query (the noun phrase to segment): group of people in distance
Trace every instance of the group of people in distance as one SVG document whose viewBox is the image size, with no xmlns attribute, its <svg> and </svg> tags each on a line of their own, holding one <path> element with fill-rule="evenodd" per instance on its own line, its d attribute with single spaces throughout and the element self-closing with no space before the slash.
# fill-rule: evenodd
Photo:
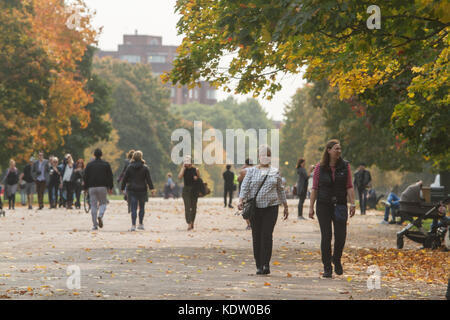
<svg viewBox="0 0 450 320">
<path fill-rule="evenodd" d="M 80 158 L 75 164 L 71 155 L 68 153 L 60 164 L 57 157 L 51 156 L 49 160 L 44 159 L 44 154 L 41 150 L 36 161 L 32 156 L 27 165 L 23 168 L 23 172 L 19 172 L 13 159 L 10 160 L 9 167 L 6 171 L 2 181 L 5 188 L 5 197 L 8 201 L 9 209 L 14 211 L 15 207 L 15 200 L 17 191 L 20 190 L 26 197 L 26 202 L 30 211 L 33 207 L 33 198 L 35 189 L 38 197 L 39 210 L 44 209 L 44 193 L 48 188 L 49 206 L 52 209 L 57 207 L 59 202 L 59 207 L 63 206 L 68 209 L 72 209 L 75 195 L 75 207 L 80 208 L 80 198 L 82 190 L 82 178 L 84 167 L 84 161 Z M 22 199 L 22 205 L 25 205 L 25 199 Z"/>
</svg>

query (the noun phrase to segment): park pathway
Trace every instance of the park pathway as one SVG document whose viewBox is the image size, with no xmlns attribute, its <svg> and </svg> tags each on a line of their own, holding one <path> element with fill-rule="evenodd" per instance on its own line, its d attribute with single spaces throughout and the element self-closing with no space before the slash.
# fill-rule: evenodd
<svg viewBox="0 0 450 320">
<path fill-rule="evenodd" d="M 321 280 L 320 237 L 317 220 L 297 221 L 296 216 L 296 200 L 289 200 L 290 214 L 289 221 L 282 221 L 282 209 L 274 233 L 274 247 L 271 264 L 272 275 L 256 277 L 251 246 L 251 231 L 245 231 L 245 223 L 240 216 L 235 216 L 235 209 L 223 208 L 223 199 L 213 198 L 199 199 L 196 229 L 187 233 L 182 200 L 151 198 L 147 206 L 145 224 L 146 230 L 132 233 L 127 231 L 131 225 L 124 201 L 111 201 L 104 219 L 104 228 L 92 233 L 90 215 L 78 210 L 67 211 L 63 209 L 38 211 L 19 208 L 0 218 L 0 299 L 168 299 L 334 299 L 442 299 L 446 286 L 442 283 L 381 280 L 381 289 L 371 290 L 367 289 L 367 267 L 354 259 L 344 260 L 344 275 Z M 365 248 L 395 248 L 395 233 L 399 227 L 380 225 L 381 213 L 370 210 L 367 216 L 356 215 L 350 222 L 346 254 L 351 255 Z M 72 265 L 79 266 L 81 273 L 81 289 L 67 289 L 67 268 Z M 417 246 L 407 241 L 405 249 L 417 250 Z"/>
</svg>

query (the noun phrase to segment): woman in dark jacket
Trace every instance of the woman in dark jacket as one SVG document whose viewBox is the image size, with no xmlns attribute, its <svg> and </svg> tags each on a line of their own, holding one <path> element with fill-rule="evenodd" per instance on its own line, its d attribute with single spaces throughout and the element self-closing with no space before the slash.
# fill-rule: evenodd
<svg viewBox="0 0 450 320">
<path fill-rule="evenodd" d="M 148 199 L 147 186 L 152 191 L 152 195 L 154 195 L 155 191 L 150 174 L 149 168 L 148 167 L 143 159 L 143 152 L 138 150 L 134 154 L 131 162 L 130 162 L 122 180 L 121 189 L 123 192 L 126 188 L 131 210 L 132 226 L 130 231 L 136 231 L 137 208 L 139 204 L 139 223 L 138 230 L 144 230 L 143 222 L 145 211 L 145 203 Z"/>
<path fill-rule="evenodd" d="M 133 158 L 133 156 L 135 152 L 136 151 L 132 149 L 127 153 L 127 157 L 124 162 L 124 166 L 122 171 L 117 181 L 119 185 L 122 182 L 126 171 Z M 126 190 L 125 188 L 124 195 L 124 200 L 127 201 L 128 213 L 131 213 L 130 201 L 129 201 Z"/>
<path fill-rule="evenodd" d="M 10 166 L 7 171 L 4 179 L 5 191 L 5 198 L 8 199 L 9 205 L 9 210 L 15 210 L 15 195 L 17 191 L 19 179 L 19 172 L 17 168 L 16 167 L 15 162 L 12 158 L 10 161 Z"/>
<path fill-rule="evenodd" d="M 186 156 L 182 167 L 177 177 L 184 180 L 184 184 L 183 188 L 182 193 L 185 209 L 185 218 L 188 225 L 188 232 L 194 228 L 194 223 L 196 215 L 197 207 L 198 195 L 195 188 L 196 181 L 200 178 L 200 173 L 198 168 L 193 167 L 192 160 L 190 156 Z"/>
<path fill-rule="evenodd" d="M 322 260 L 324 267 L 323 277 L 328 278 L 332 278 L 332 269 L 331 262 L 335 267 L 335 273 L 342 276 L 343 272 L 341 261 L 342 252 L 345 244 L 348 213 L 347 204 L 347 199 L 349 199 L 351 204 L 350 209 L 350 217 L 353 217 L 355 213 L 355 197 L 352 183 L 351 172 L 349 163 L 341 158 L 341 148 L 339 140 L 330 140 L 326 146 L 321 162 L 317 164 L 314 171 L 313 184 L 310 200 L 310 206 L 309 217 L 314 220 L 314 205 L 317 199 L 316 210 L 321 232 L 321 248 Z M 333 256 L 331 252 L 332 224 L 333 224 L 335 239 Z"/>
<path fill-rule="evenodd" d="M 78 159 L 75 165 L 75 169 L 72 175 L 72 180 L 76 198 L 76 202 L 75 205 L 76 209 L 80 209 L 81 207 L 81 202 L 80 200 L 81 196 L 81 192 L 83 188 L 83 183 L 84 165 L 84 160 L 82 159 Z"/>
<path fill-rule="evenodd" d="M 57 208 L 58 198 L 58 193 L 60 185 L 61 178 L 61 174 L 58 167 L 58 159 L 57 157 L 53 157 L 50 161 L 49 177 L 48 192 L 50 205 L 50 209 Z"/>
<path fill-rule="evenodd" d="M 308 178 L 309 178 L 305 168 L 306 161 L 302 158 L 300 158 L 297 163 L 296 168 L 298 176 L 297 184 L 296 186 L 297 190 L 297 194 L 299 198 L 298 209 L 298 217 L 299 221 L 304 219 L 303 214 L 303 205 L 306 198 L 308 186 Z"/>
</svg>

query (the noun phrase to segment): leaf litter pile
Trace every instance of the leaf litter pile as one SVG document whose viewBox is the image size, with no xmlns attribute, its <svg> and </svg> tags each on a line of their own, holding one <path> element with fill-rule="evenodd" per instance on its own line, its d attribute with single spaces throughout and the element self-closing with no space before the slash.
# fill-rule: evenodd
<svg viewBox="0 0 450 320">
<path fill-rule="evenodd" d="M 411 281 L 420 281 L 428 283 L 434 283 L 447 284 L 450 273 L 450 253 L 437 250 L 421 249 L 423 250 L 402 250 L 387 248 L 379 248 L 377 249 L 345 249 L 342 260 L 346 268 L 357 270 L 362 272 L 366 272 L 367 268 L 372 265 L 378 266 L 381 272 L 382 279 L 392 281 L 406 280 Z"/>
</svg>

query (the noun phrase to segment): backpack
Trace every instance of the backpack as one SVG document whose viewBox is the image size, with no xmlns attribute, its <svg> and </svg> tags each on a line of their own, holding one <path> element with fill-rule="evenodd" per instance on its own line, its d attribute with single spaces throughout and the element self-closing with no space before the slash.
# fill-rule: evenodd
<svg viewBox="0 0 450 320">
<path fill-rule="evenodd" d="M 7 177 L 6 181 L 8 185 L 13 185 L 17 184 L 19 179 L 18 177 L 18 173 L 14 171 L 9 171 Z"/>
</svg>

